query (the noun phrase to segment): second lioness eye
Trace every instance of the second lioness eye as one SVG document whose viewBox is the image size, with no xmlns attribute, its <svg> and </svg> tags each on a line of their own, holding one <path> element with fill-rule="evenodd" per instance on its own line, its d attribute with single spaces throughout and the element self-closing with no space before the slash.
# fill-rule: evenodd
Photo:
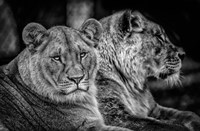
<svg viewBox="0 0 200 131">
<path fill-rule="evenodd" d="M 155 35 L 159 40 L 163 41 L 163 39 L 162 34 L 158 33 L 155 34 Z"/>
<path fill-rule="evenodd" d="M 159 47 L 155 48 L 155 55 L 156 55 L 160 54 L 161 50 L 161 48 L 157 48 Z"/>
<path fill-rule="evenodd" d="M 80 52 L 80 58 L 84 58 L 87 54 L 86 52 L 82 52 L 81 54 Z"/>
<path fill-rule="evenodd" d="M 52 58 L 57 61 L 61 61 L 61 60 L 60 56 L 56 56 L 52 57 Z"/>
</svg>

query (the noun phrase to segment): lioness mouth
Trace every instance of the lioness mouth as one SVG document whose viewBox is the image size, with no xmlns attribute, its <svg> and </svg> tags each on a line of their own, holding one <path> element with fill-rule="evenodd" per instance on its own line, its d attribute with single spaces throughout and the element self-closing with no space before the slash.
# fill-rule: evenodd
<svg viewBox="0 0 200 131">
<path fill-rule="evenodd" d="M 170 75 L 172 74 L 165 73 L 161 73 L 160 75 L 159 73 L 159 78 L 164 79 L 165 79 Z"/>
<path fill-rule="evenodd" d="M 61 95 L 67 95 L 71 94 L 75 92 L 79 92 L 77 91 L 82 92 L 87 92 L 89 89 L 89 87 L 81 87 L 77 85 L 77 87 L 76 87 L 72 90 L 68 92 L 64 89 L 63 89 L 58 93 Z"/>
<path fill-rule="evenodd" d="M 159 74 L 159 78 L 164 79 L 168 78 L 167 77 L 172 75 L 178 73 L 179 69 L 179 67 L 175 67 L 177 68 L 172 68 L 167 70 L 167 72 L 161 73 Z"/>
</svg>

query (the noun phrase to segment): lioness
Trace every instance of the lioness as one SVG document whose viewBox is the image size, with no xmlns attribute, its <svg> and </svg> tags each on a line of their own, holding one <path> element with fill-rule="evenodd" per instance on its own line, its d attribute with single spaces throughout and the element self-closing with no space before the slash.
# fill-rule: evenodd
<svg viewBox="0 0 200 131">
<path fill-rule="evenodd" d="M 63 26 L 56 26 L 46 30 L 42 25 L 35 23 L 31 23 L 26 26 L 23 31 L 23 39 L 27 47 L 12 61 L 8 64 L 0 67 L 0 120 L 1 124 L 0 129 L 2 130 L 7 129 L 11 131 L 90 131 L 130 131 L 129 129 L 113 126 L 106 126 L 98 109 L 98 104 L 96 98 L 96 87 L 94 84 L 94 80 L 98 66 L 97 57 L 95 48 L 102 33 L 102 27 L 100 23 L 93 19 L 89 19 L 83 24 L 84 28 L 81 30 L 77 30 Z"/>
<path fill-rule="evenodd" d="M 143 130 L 186 130 L 188 129 L 192 131 L 196 130 L 200 130 L 200 117 L 193 113 L 186 111 L 180 111 L 175 109 L 164 107 L 156 103 L 146 83 L 149 77 L 154 77 L 165 80 L 170 85 L 179 84 L 180 70 L 182 65 L 181 63 L 185 54 L 185 52 L 171 43 L 163 28 L 157 24 L 147 19 L 140 13 L 136 11 L 134 12 L 130 10 L 124 10 L 126 11 L 121 11 L 100 20 L 103 26 L 104 31 L 98 49 L 100 56 L 100 68 L 96 80 L 98 90 L 98 97 L 100 104 L 100 110 L 104 117 L 106 124 L 117 125 L 123 127 L 127 127 L 131 129 Z"/>
</svg>

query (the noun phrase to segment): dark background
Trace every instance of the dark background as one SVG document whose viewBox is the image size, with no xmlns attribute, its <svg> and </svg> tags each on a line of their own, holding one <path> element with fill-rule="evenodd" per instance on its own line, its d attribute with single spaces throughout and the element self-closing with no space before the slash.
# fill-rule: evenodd
<svg viewBox="0 0 200 131">
<path fill-rule="evenodd" d="M 112 0 L 84 0 L 93 3 L 93 18 L 100 19 L 113 13 L 120 10 L 127 9 L 137 10 L 143 13 L 145 16 L 161 25 L 166 29 L 169 36 L 171 40 L 175 45 L 183 47 L 185 51 L 187 56 L 183 63 L 182 74 L 184 77 L 182 80 L 183 83 L 181 87 L 170 88 L 164 83 L 160 81 L 156 82 L 154 81 L 148 82 L 151 88 L 156 101 L 162 105 L 175 108 L 182 110 L 189 110 L 194 112 L 200 115 L 200 50 L 199 45 L 200 33 L 200 0 Z M 22 50 L 25 48 L 23 41 L 22 43 L 21 34 L 23 29 L 28 23 L 33 22 L 37 22 L 42 24 L 47 28 L 56 25 L 65 25 L 68 17 L 66 12 L 68 3 L 69 5 L 71 1 L 63 0 L 4 0 L 4 4 L 0 4 L 0 65 L 10 62 L 9 61 L 13 58 Z M 12 34 L 18 39 L 15 41 L 16 47 L 15 45 L 16 50 L 6 54 L 9 50 L 9 48 L 4 49 L 2 45 L 5 43 L 5 37 L 13 27 L 16 33 Z M 5 18 L 4 10 L 8 10 Z M 79 0 L 75 0 L 77 3 L 83 1 Z M 8 41 L 5 45 L 9 45 Z"/>
</svg>

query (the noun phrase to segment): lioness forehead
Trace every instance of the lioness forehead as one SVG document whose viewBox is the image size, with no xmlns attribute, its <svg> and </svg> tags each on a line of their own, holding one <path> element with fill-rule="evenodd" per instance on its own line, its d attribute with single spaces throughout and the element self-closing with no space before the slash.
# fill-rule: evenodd
<svg viewBox="0 0 200 131">
<path fill-rule="evenodd" d="M 87 46 L 86 42 L 82 39 L 81 34 L 82 36 L 81 32 L 78 31 L 74 29 L 62 26 L 57 26 L 55 27 L 54 27 L 48 30 L 49 34 L 50 34 L 49 39 L 50 37 L 48 44 L 52 44 L 50 46 L 50 48 L 52 48 L 56 49 L 61 48 L 61 50 L 67 50 L 65 49 L 76 50 L 82 48 L 87 48 Z"/>
</svg>

